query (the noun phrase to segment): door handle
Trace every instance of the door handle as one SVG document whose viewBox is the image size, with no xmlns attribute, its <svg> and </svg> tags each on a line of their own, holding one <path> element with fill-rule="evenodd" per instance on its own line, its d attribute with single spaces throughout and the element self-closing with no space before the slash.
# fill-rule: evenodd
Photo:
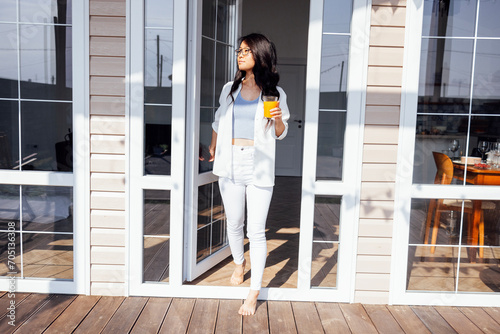
<svg viewBox="0 0 500 334">
<path fill-rule="evenodd" d="M 300 125 L 302 122 L 302 120 L 294 120 L 294 122 L 298 122 Z"/>
</svg>

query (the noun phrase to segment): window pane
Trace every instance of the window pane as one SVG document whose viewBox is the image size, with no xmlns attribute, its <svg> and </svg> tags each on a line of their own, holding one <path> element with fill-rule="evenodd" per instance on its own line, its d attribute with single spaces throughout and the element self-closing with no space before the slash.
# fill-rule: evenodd
<svg viewBox="0 0 500 334">
<path fill-rule="evenodd" d="M 324 35 L 323 39 L 321 65 L 320 88 L 320 102 L 319 104 L 321 109 L 329 109 L 346 110 L 347 106 L 346 92 L 347 86 L 347 76 L 349 45 L 349 36 L 336 36 Z"/>
<path fill-rule="evenodd" d="M 2 0 L 1 4 L 0 5 L 0 21 L 15 22 L 17 19 L 17 15 L 16 0 Z"/>
<path fill-rule="evenodd" d="M 474 32 L 477 4 L 477 0 L 447 0 L 443 1 L 433 0 L 424 0 L 424 10 L 423 27 L 422 36 L 451 36 L 470 37 L 474 36 Z"/>
<path fill-rule="evenodd" d="M 340 1 L 336 0 L 324 0 L 323 28 L 323 32 L 328 33 L 349 33 L 352 14 L 352 0 L 344 0 Z"/>
<path fill-rule="evenodd" d="M 344 143 L 344 135 L 346 123 L 346 112 L 319 111 L 318 139 L 317 160 L 316 175 L 317 179 L 321 179 L 342 180 L 343 151 Z"/>
<path fill-rule="evenodd" d="M 0 276 L 10 276 L 21 277 L 21 240 L 20 233 L 16 233 L 12 234 L 8 232 L 0 232 Z"/>
<path fill-rule="evenodd" d="M 212 124 L 214 116 L 215 111 L 211 108 L 200 108 L 200 127 L 199 160 L 199 174 L 209 171 L 213 170 L 213 162 L 209 162 L 210 157 L 209 146 L 211 142 L 212 132 Z"/>
<path fill-rule="evenodd" d="M 14 98 L 18 97 L 18 71 L 17 48 L 17 29 L 15 24 L 0 24 L 0 45 L 3 45 L 0 49 L 0 57 L 2 64 L 0 67 L 0 97 Z M 0 10 L 0 17 L 2 14 Z"/>
<path fill-rule="evenodd" d="M 214 93 L 214 79 L 215 53 L 215 42 L 202 37 L 201 71 L 200 101 L 200 106 L 213 107 L 216 102 L 218 107 L 218 99 L 220 91 Z"/>
<path fill-rule="evenodd" d="M 158 190 L 144 190 L 144 203 L 143 212 L 144 216 L 143 261 L 143 281 L 164 282 L 168 282 L 169 278 L 170 223 L 170 191 Z"/>
<path fill-rule="evenodd" d="M 469 107 L 470 87 L 472 68 L 473 41 L 469 40 L 433 39 L 422 39 L 421 61 L 420 66 L 419 99 L 418 112 L 433 113 L 468 113 Z"/>
<path fill-rule="evenodd" d="M 10 185 L 2 184 L 0 187 L 0 229 L 5 231 L 14 229 L 19 231 L 20 204 L 20 197 L 19 195 L 20 191 L 18 185 Z"/>
<path fill-rule="evenodd" d="M 218 0 L 217 17 L 217 40 L 222 42 L 229 43 L 230 33 L 231 29 L 230 24 L 232 22 L 230 19 L 231 13 L 234 9 L 235 4 L 235 0 Z"/>
<path fill-rule="evenodd" d="M 232 71 L 229 67 L 232 63 L 230 62 L 233 52 L 234 48 L 218 43 L 217 42 L 216 49 L 216 65 L 215 82 L 214 107 L 218 107 L 218 95 L 222 90 L 223 86 L 232 79 L 231 76 Z"/>
<path fill-rule="evenodd" d="M 500 115 L 500 40 L 478 40 L 476 48 L 476 62 L 474 76 L 474 84 L 472 108 L 472 113 L 491 114 L 495 114 Z"/>
<path fill-rule="evenodd" d="M 204 0 L 203 2 L 202 35 L 206 37 L 215 38 L 215 32 L 216 10 L 216 4 L 217 0 Z"/>
<path fill-rule="evenodd" d="M 478 36 L 483 37 L 500 37 L 500 22 L 498 19 L 498 15 L 500 12 L 500 1 L 488 1 L 482 0 L 480 4 L 479 12 L 478 27 Z"/>
<path fill-rule="evenodd" d="M 22 186 L 22 205 L 23 231 L 61 232 L 73 232 L 73 196 L 71 187 L 32 186 Z"/>
<path fill-rule="evenodd" d="M 173 27 L 173 0 L 145 0 L 145 23 L 146 27 Z"/>
<path fill-rule="evenodd" d="M 498 269 L 500 265 L 500 248 L 491 248 L 485 249 L 484 258 L 477 262 L 470 262 L 470 248 L 462 248 L 461 250 L 460 267 L 458 285 L 458 291 L 475 292 L 500 292 L 500 273 Z"/>
<path fill-rule="evenodd" d="M 73 236 L 65 234 L 43 234 L 23 233 L 23 243 L 22 247 L 23 265 L 23 277 L 50 278 L 73 280 Z"/>
<path fill-rule="evenodd" d="M 489 117 L 487 116 L 472 116 L 471 119 L 471 124 L 469 144 L 469 152 L 471 156 L 480 157 L 486 160 L 487 154 L 481 154 L 479 145 L 481 142 L 486 141 L 486 153 L 487 153 L 493 150 L 493 144 L 500 140 L 500 116 Z"/>
<path fill-rule="evenodd" d="M 336 243 L 313 243 L 313 249 L 311 269 L 311 287 L 327 287 L 331 288 L 336 287 L 339 250 L 339 245 Z"/>
<path fill-rule="evenodd" d="M 314 221 L 313 241 L 327 241 L 329 242 L 334 241 L 339 242 L 339 237 L 340 211 L 341 197 L 335 197 L 317 196 L 315 200 Z"/>
<path fill-rule="evenodd" d="M 71 24 L 72 20 L 71 14 L 72 12 L 72 5 L 71 0 L 19 0 L 20 6 L 20 14 L 21 22 L 51 23 L 66 24 Z"/>
<path fill-rule="evenodd" d="M 172 68 L 173 46 L 173 32 L 170 30 L 146 29 L 145 34 L 145 58 L 144 99 L 145 103 L 151 103 L 172 104 Z"/>
<path fill-rule="evenodd" d="M 18 121 L 19 123 L 18 114 L 19 114 L 18 107 L 18 102 L 10 101 L 4 101 L 0 100 L 0 169 L 19 169 L 19 132 Z"/>
<path fill-rule="evenodd" d="M 21 144 L 22 170 L 47 170 L 72 171 L 72 141 L 71 137 L 72 121 L 72 107 L 70 103 L 22 102 L 21 122 L 22 128 Z"/>
<path fill-rule="evenodd" d="M 171 138 L 171 126 L 172 114 L 171 107 L 153 106 L 144 106 L 145 138 L 145 155 L 144 159 L 145 167 L 145 174 L 166 175 L 170 175 L 171 171 L 171 151 L 172 147 Z"/>
<path fill-rule="evenodd" d="M 51 100 L 65 100 L 70 101 L 72 98 L 72 53 L 71 28 L 62 26 L 38 25 L 20 25 L 20 33 L 21 38 L 20 42 L 21 76 L 21 97 L 25 98 Z"/>
<path fill-rule="evenodd" d="M 407 290 L 440 291 L 454 291 L 457 277 L 458 247 L 436 247 L 434 253 L 431 253 L 431 247 L 427 246 L 409 246 L 408 253 L 408 265 Z"/>
</svg>

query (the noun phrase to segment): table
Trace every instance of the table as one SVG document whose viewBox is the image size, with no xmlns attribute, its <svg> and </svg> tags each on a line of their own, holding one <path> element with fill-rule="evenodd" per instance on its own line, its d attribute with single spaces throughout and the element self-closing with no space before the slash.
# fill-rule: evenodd
<svg viewBox="0 0 500 334">
<path fill-rule="evenodd" d="M 472 165 L 466 165 L 460 162 L 453 162 L 454 172 L 453 177 L 463 181 L 465 176 L 467 183 L 478 185 L 500 185 L 500 169 L 489 169 L 477 168 Z M 477 245 L 479 240 L 483 246 L 484 244 L 484 220 L 481 216 L 482 212 L 482 208 L 483 200 L 473 200 L 473 222 L 472 226 L 469 230 L 472 235 L 471 245 Z M 482 259 L 484 252 L 484 248 L 479 248 L 479 255 Z M 471 262 L 474 262 L 474 256 L 471 257 Z"/>
</svg>

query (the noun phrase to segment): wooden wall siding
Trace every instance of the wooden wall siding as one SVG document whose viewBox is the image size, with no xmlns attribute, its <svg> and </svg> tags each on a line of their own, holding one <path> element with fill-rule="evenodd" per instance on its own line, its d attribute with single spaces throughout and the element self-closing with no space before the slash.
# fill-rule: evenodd
<svg viewBox="0 0 500 334">
<path fill-rule="evenodd" d="M 125 81 L 126 67 L 126 0 L 90 0 L 90 61 L 90 145 L 91 149 L 90 164 L 90 221 L 91 261 L 90 274 L 91 284 L 90 293 L 98 295 L 127 295 L 126 253 L 126 147 L 125 143 L 126 125 Z"/>
<path fill-rule="evenodd" d="M 406 10 L 406 1 L 398 0 L 372 0 L 372 7 L 366 100 L 362 175 L 360 201 L 360 212 L 354 302 L 388 304 L 389 298 L 393 222 L 394 214 L 395 186 L 400 114 L 403 54 Z"/>
</svg>

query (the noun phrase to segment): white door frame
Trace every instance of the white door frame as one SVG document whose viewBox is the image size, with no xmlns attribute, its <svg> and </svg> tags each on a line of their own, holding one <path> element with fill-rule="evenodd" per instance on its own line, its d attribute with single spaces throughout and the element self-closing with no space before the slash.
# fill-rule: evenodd
<svg viewBox="0 0 500 334">
<path fill-rule="evenodd" d="M 406 14 L 406 23 L 404 53 L 402 99 L 401 104 L 401 119 L 398 154 L 396 186 L 396 200 L 394 221 L 392 254 L 390 300 L 392 304 L 475 306 L 498 306 L 500 302 L 500 294 L 466 292 L 462 293 L 448 292 L 407 292 L 406 288 L 408 249 L 408 243 L 410 224 L 411 198 L 417 198 L 430 199 L 434 198 L 499 200 L 498 186 L 466 186 L 412 185 L 412 178 L 414 159 L 416 118 L 416 107 L 418 103 L 418 93 L 420 62 L 423 12 L 423 0 L 415 0 L 408 2 Z"/>
<path fill-rule="evenodd" d="M 85 250 L 90 250 L 89 225 L 89 200 L 88 195 L 90 187 L 89 160 L 90 156 L 89 143 L 89 110 L 88 106 L 89 96 L 89 7 L 87 1 L 75 1 L 72 8 L 72 61 L 73 67 L 72 102 L 73 152 L 73 172 L 39 171 L 18 171 L 0 170 L 0 184 L 52 186 L 72 187 L 73 191 L 73 281 L 65 281 L 45 278 L 25 279 L 15 278 L 16 292 L 55 293 L 82 294 L 89 294 L 90 290 L 90 253 Z M 10 281 L 9 276 L 0 278 L 0 290 L 9 291 Z"/>
</svg>

